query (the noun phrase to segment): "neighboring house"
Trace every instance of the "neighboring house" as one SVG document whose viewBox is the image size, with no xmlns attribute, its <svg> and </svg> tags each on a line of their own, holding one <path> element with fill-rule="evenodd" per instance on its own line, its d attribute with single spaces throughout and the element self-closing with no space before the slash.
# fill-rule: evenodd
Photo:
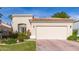
<svg viewBox="0 0 79 59">
<path fill-rule="evenodd" d="M 5 23 L 0 20 L 0 35 L 5 36 L 9 35 L 9 32 L 11 32 L 11 26 Z"/>
<path fill-rule="evenodd" d="M 78 30 L 79 28 L 79 20 L 78 20 L 76 21 L 75 22 L 73 28 L 74 30 Z"/>
<path fill-rule="evenodd" d="M 73 28 L 74 30 L 78 30 L 78 37 L 79 35 L 79 20 L 75 21 Z"/>
<path fill-rule="evenodd" d="M 31 37 L 29 38 L 34 38 L 39 40 L 42 39 L 42 40 L 47 39 L 51 40 L 56 39 L 66 40 L 68 36 L 72 35 L 73 27 L 73 23 L 75 22 L 71 19 L 63 18 L 35 18 L 31 15 L 25 14 L 13 14 L 12 17 L 12 22 L 13 32 L 25 32 L 29 29 L 31 32 Z"/>
</svg>

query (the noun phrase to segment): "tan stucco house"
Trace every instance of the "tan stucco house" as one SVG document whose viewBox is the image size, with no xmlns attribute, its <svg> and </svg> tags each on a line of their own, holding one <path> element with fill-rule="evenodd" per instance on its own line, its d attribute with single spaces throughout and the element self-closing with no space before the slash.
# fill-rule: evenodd
<svg viewBox="0 0 79 59">
<path fill-rule="evenodd" d="M 41 40 L 47 39 L 51 40 L 55 39 L 58 40 L 58 39 L 62 40 L 66 40 L 68 36 L 70 36 L 72 34 L 73 26 L 74 21 L 70 19 L 64 18 L 35 18 L 30 14 L 13 14 L 12 17 L 12 22 L 13 32 L 25 32 L 29 29 L 31 32 L 31 37 L 29 38 L 34 38 L 38 40 L 39 40 L 43 39 Z"/>
</svg>

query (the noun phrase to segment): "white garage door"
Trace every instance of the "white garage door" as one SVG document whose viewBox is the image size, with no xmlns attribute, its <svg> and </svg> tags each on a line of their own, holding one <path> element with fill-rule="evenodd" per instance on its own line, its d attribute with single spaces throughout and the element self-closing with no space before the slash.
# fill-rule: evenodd
<svg viewBox="0 0 79 59">
<path fill-rule="evenodd" d="M 58 39 L 65 40 L 67 37 L 67 27 L 57 27 L 53 26 L 55 27 L 36 27 L 36 37 L 38 40 L 41 39 Z"/>
</svg>

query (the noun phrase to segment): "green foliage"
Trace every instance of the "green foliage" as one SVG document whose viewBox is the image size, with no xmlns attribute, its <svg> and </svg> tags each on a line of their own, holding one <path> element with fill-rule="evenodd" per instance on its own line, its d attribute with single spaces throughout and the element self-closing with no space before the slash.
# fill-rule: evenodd
<svg viewBox="0 0 79 59">
<path fill-rule="evenodd" d="M 0 51 L 35 51 L 36 49 L 36 41 L 25 41 L 24 43 L 16 44 L 9 45 L 11 44 L 5 45 L 0 45 Z"/>
<path fill-rule="evenodd" d="M 0 30 L 0 33 L 4 32 L 2 31 L 4 30 Z"/>
<path fill-rule="evenodd" d="M 79 35 L 77 38 L 77 41 L 79 41 Z"/>
<path fill-rule="evenodd" d="M 0 43 L 5 43 L 6 40 L 4 39 L 0 39 Z"/>
<path fill-rule="evenodd" d="M 26 33 L 27 35 L 26 34 L 26 39 L 30 39 L 31 33 L 29 29 Z"/>
<path fill-rule="evenodd" d="M 20 41 L 18 42 L 23 42 L 26 37 L 26 33 L 18 33 L 18 37 L 16 38 Z"/>
<path fill-rule="evenodd" d="M 0 34 L 2 32 L 0 29 Z"/>
<path fill-rule="evenodd" d="M 1 40 L 2 43 L 11 44 L 12 44 L 16 43 L 16 39 L 8 38 L 7 40 L 5 39 Z"/>
<path fill-rule="evenodd" d="M 72 35 L 77 36 L 78 32 L 78 30 L 73 30 L 73 31 Z"/>
<path fill-rule="evenodd" d="M 77 39 L 77 37 L 73 35 L 71 36 L 70 36 L 66 39 L 76 41 Z"/>
<path fill-rule="evenodd" d="M 2 39 L 2 32 L 4 31 L 0 30 L 0 39 Z"/>
<path fill-rule="evenodd" d="M 2 18 L 3 14 L 1 12 L 0 14 L 0 18 Z M 0 7 L 1 10 L 3 8 L 1 7 Z"/>
<path fill-rule="evenodd" d="M 4 42 L 7 44 L 12 44 L 16 43 L 16 39 L 9 39 Z"/>
<path fill-rule="evenodd" d="M 72 34 L 72 35 L 67 38 L 68 40 L 72 40 L 76 41 L 78 39 L 77 35 L 78 31 L 76 30 L 74 30 Z"/>
<path fill-rule="evenodd" d="M 18 37 L 18 33 L 10 33 L 12 34 L 8 37 L 15 39 Z"/>
<path fill-rule="evenodd" d="M 6 37 L 8 38 L 3 38 L 1 41 L 2 43 L 11 44 L 19 42 L 23 42 L 25 38 L 26 39 L 30 39 L 30 38 L 31 33 L 29 29 L 26 33 L 10 33 L 10 36 Z"/>
<path fill-rule="evenodd" d="M 9 15 L 8 18 L 11 19 L 12 19 L 12 15 Z"/>
<path fill-rule="evenodd" d="M 57 18 L 69 18 L 70 16 L 65 12 L 58 12 L 56 13 L 52 16 L 50 17 Z"/>
<path fill-rule="evenodd" d="M 70 40 L 74 40 L 74 37 L 72 36 L 70 36 L 66 39 Z"/>
</svg>

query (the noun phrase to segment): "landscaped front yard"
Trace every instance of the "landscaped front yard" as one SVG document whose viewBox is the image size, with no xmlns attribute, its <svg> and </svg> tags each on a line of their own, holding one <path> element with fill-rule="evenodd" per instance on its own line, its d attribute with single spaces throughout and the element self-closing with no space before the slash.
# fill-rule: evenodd
<svg viewBox="0 0 79 59">
<path fill-rule="evenodd" d="M 24 42 L 19 43 L 15 44 L 12 44 L 0 45 L 0 51 L 35 51 L 36 49 L 36 41 L 26 41 Z"/>
<path fill-rule="evenodd" d="M 19 32 L 15 33 L 11 32 L 10 35 L 3 35 L 3 31 L 0 32 L 1 33 L 0 40 L 0 51 L 35 51 L 36 49 L 36 42 L 37 41 L 33 40 L 30 39 L 31 33 L 29 29 L 27 32 Z"/>
</svg>

